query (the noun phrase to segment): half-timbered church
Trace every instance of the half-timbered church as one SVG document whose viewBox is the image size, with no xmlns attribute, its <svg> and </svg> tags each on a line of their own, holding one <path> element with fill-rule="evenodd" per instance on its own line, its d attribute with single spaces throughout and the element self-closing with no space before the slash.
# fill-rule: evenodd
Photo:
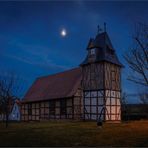
<svg viewBox="0 0 148 148">
<path fill-rule="evenodd" d="M 87 49 L 87 55 L 84 61 L 77 68 L 66 71 L 52 75 L 37 78 L 33 84 L 24 97 L 22 102 L 21 113 L 21 119 L 24 121 L 31 121 L 38 120 L 36 121 L 55 119 L 66 119 L 89 120 L 116 121 L 121 121 L 121 106 L 120 102 L 121 92 L 121 71 L 122 65 L 118 59 L 114 48 L 106 31 L 100 33 L 98 32 L 95 38 L 91 38 L 88 44 Z"/>
</svg>

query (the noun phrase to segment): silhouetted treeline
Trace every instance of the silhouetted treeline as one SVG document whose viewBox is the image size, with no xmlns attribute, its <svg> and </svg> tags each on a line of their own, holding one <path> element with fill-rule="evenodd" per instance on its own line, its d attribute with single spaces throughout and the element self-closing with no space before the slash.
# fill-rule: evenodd
<svg viewBox="0 0 148 148">
<path fill-rule="evenodd" d="M 148 104 L 126 104 L 122 105 L 122 112 L 121 110 L 122 114 L 122 120 L 126 120 L 124 121 L 131 120 L 137 120 L 148 119 Z"/>
</svg>

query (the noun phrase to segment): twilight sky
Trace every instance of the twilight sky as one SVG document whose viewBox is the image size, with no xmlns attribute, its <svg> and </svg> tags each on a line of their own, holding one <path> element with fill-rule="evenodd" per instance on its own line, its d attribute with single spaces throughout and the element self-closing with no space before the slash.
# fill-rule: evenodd
<svg viewBox="0 0 148 148">
<path fill-rule="evenodd" d="M 123 82 L 122 80 L 123 91 L 132 94 L 140 90 L 141 86 L 136 86 L 132 83 L 126 80 L 127 77 L 130 72 L 123 58 L 123 54 L 132 46 L 132 35 L 134 28 L 136 22 L 141 22 L 148 23 L 148 2 L 137 2 L 118 2 L 84 1 L 76 0 L 74 1 L 45 1 L 43 2 L 39 1 L 35 2 L 35 1 L 18 2 L 8 1 L 4 2 L 0 1 L 0 67 L 1 75 L 9 71 L 13 71 L 22 78 L 25 87 L 25 91 L 29 88 L 33 81 L 38 77 L 59 72 L 76 67 L 83 61 L 87 53 L 86 48 L 90 37 L 95 37 L 98 24 L 102 27 L 105 21 L 107 24 L 107 31 L 118 56 L 121 62 L 125 65 L 122 76 Z M 59 33 L 64 27 L 67 31 L 67 36 L 63 37 Z"/>
</svg>

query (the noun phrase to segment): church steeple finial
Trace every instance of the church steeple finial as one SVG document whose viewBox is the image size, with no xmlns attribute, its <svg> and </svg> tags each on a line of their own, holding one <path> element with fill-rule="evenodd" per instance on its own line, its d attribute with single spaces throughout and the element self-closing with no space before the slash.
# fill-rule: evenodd
<svg viewBox="0 0 148 148">
<path fill-rule="evenodd" d="M 97 26 L 98 30 L 97 32 L 99 35 L 100 31 L 102 31 L 102 30 L 99 25 Z"/>
<path fill-rule="evenodd" d="M 99 34 L 102 30 L 100 26 L 98 24 L 97 28 L 98 28 L 97 34 Z M 104 32 L 106 32 L 106 22 L 104 22 Z"/>
</svg>

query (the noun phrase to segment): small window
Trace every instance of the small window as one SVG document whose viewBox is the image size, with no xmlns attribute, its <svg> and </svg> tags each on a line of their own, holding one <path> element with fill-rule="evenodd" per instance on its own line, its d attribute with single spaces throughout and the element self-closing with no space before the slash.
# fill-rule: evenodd
<svg viewBox="0 0 148 148">
<path fill-rule="evenodd" d="M 93 55 L 95 54 L 95 49 L 94 48 L 90 50 L 90 54 Z"/>
<path fill-rule="evenodd" d="M 28 104 L 28 115 L 32 115 L 32 104 Z"/>
<path fill-rule="evenodd" d="M 66 99 L 64 99 L 60 101 L 60 109 L 61 115 L 65 115 L 66 113 Z"/>
<path fill-rule="evenodd" d="M 50 101 L 49 104 L 49 109 L 50 115 L 55 115 L 55 101 Z"/>
</svg>

